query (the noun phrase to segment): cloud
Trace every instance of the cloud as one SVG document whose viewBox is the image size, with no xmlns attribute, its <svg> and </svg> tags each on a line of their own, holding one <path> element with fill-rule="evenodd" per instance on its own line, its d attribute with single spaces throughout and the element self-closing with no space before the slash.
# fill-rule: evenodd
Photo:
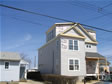
<svg viewBox="0 0 112 84">
<path fill-rule="evenodd" d="M 28 35 L 25 35 L 23 39 L 16 41 L 18 42 L 14 45 L 8 46 L 4 49 L 6 50 L 13 49 L 20 47 L 24 45 L 29 41 L 32 39 L 32 35 L 30 34 L 26 34 Z"/>
<path fill-rule="evenodd" d="M 27 34 L 24 39 L 24 41 L 28 41 L 32 39 L 32 38 L 31 34 Z"/>
</svg>

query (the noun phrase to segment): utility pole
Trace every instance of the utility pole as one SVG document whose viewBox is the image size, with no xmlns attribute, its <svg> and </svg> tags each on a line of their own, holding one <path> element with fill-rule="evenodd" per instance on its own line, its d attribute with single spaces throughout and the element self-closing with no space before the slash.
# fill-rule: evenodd
<svg viewBox="0 0 112 84">
<path fill-rule="evenodd" d="M 38 67 L 36 65 L 36 56 L 34 56 L 34 68 Z"/>
</svg>

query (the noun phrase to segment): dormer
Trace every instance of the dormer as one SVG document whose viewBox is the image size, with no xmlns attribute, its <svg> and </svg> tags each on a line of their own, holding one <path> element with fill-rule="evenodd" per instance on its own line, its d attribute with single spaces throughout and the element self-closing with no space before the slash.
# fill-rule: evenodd
<svg viewBox="0 0 112 84">
<path fill-rule="evenodd" d="M 72 30 L 70 29 L 73 28 L 74 26 L 75 29 L 82 33 L 82 34 L 85 38 L 85 42 L 87 43 L 88 41 L 89 43 L 93 41 L 94 43 L 96 40 L 96 32 L 94 30 L 85 28 L 78 23 L 74 24 L 76 23 L 69 22 L 65 22 L 67 23 L 55 23 L 51 28 L 50 27 L 46 33 L 46 42 L 50 41 L 52 39 L 58 35 L 68 30 L 70 30 L 70 31 L 66 33 L 70 33 L 68 34 L 71 35 L 76 34 L 73 32 L 76 32 L 72 29 Z M 97 42 L 96 43 L 97 45 Z"/>
<path fill-rule="evenodd" d="M 55 23 L 52 27 L 51 25 L 51 29 L 50 27 L 46 33 L 46 42 L 50 41 L 52 39 L 58 35 L 59 34 L 63 32 L 67 29 L 74 25 L 75 24 L 71 22 L 68 22 L 64 23 Z"/>
</svg>

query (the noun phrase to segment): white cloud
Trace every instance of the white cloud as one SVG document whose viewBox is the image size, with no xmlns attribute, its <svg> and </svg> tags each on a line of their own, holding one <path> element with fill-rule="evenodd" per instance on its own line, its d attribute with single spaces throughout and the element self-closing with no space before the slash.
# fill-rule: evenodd
<svg viewBox="0 0 112 84">
<path fill-rule="evenodd" d="M 26 41 L 28 41 L 32 39 L 32 38 L 31 34 L 27 34 L 24 39 Z"/>
</svg>

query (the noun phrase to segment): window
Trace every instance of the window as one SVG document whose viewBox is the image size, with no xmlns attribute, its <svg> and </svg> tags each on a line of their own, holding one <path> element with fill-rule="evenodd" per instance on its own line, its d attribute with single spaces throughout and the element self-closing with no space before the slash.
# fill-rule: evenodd
<svg viewBox="0 0 112 84">
<path fill-rule="evenodd" d="M 91 45 L 89 44 L 86 45 L 87 48 L 91 48 Z"/>
<path fill-rule="evenodd" d="M 54 30 L 50 31 L 47 35 L 47 41 L 51 40 L 54 36 Z"/>
<path fill-rule="evenodd" d="M 5 62 L 5 69 L 9 69 L 9 62 Z"/>
<path fill-rule="evenodd" d="M 69 49 L 72 50 L 73 50 L 73 40 L 69 40 Z"/>
<path fill-rule="evenodd" d="M 75 59 L 70 59 L 69 62 L 69 70 L 79 70 L 79 60 Z"/>
<path fill-rule="evenodd" d="M 78 41 L 76 40 L 69 40 L 69 50 L 78 50 Z"/>
<path fill-rule="evenodd" d="M 74 40 L 74 50 L 78 50 L 78 41 Z"/>
</svg>

